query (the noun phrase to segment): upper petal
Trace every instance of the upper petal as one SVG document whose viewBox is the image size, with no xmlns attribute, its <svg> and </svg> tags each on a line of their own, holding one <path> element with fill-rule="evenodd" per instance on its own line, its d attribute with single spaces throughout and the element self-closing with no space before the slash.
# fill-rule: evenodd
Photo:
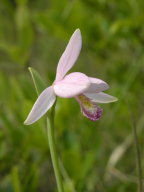
<svg viewBox="0 0 144 192">
<path fill-rule="evenodd" d="M 73 34 L 69 41 L 67 46 L 58 63 L 56 75 L 56 81 L 61 80 L 62 80 L 65 75 L 72 67 L 76 61 L 79 55 L 81 48 L 82 44 L 81 33 L 79 29 L 77 29 Z"/>
<path fill-rule="evenodd" d="M 85 92 L 86 93 L 97 93 L 108 89 L 109 87 L 109 85 L 107 83 L 100 79 L 96 78 L 89 77 L 89 79 L 91 83 L 89 87 Z"/>
<path fill-rule="evenodd" d="M 61 97 L 67 98 L 72 97 L 73 97 L 82 93 L 90 86 L 89 78 L 84 74 L 79 72 L 76 72 L 72 73 L 68 74 L 70 75 L 66 75 L 64 79 L 60 81 L 54 83 L 54 88 L 55 94 Z"/>
<path fill-rule="evenodd" d="M 40 95 L 33 106 L 32 109 L 29 114 L 27 118 L 24 123 L 24 124 L 28 125 L 33 123 L 42 117 L 51 107 L 54 104 L 56 97 L 52 86 L 51 86 L 47 88 L 40 94 Z"/>
<path fill-rule="evenodd" d="M 84 95 L 85 95 L 93 101 L 97 103 L 107 103 L 114 102 L 118 100 L 117 98 L 102 92 L 98 93 L 84 93 Z"/>
</svg>

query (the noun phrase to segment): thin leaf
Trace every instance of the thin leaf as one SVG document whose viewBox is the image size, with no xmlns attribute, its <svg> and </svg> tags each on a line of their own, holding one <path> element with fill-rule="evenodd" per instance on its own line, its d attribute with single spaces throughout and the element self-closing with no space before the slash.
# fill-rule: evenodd
<svg viewBox="0 0 144 192">
<path fill-rule="evenodd" d="M 30 67 L 28 68 L 32 77 L 35 88 L 38 95 L 47 87 L 42 79 L 36 70 Z"/>
</svg>

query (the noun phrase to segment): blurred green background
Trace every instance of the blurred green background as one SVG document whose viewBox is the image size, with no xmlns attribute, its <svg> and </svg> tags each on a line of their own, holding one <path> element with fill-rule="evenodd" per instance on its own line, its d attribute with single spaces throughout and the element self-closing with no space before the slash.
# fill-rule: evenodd
<svg viewBox="0 0 144 192">
<path fill-rule="evenodd" d="M 28 67 L 30 66 L 36 69 L 49 86 L 54 79 L 57 63 L 70 37 L 76 28 L 80 28 L 82 33 L 83 41 L 83 47 L 79 58 L 76 64 L 71 71 L 79 71 L 85 73 L 89 76 L 100 78 L 109 83 L 111 88 L 106 92 L 119 98 L 118 102 L 111 104 L 101 105 L 104 110 L 102 118 L 96 122 L 92 122 L 82 116 L 79 106 L 74 99 L 58 99 L 56 111 L 56 139 L 62 173 L 66 192 L 135 192 L 137 188 L 136 156 L 131 126 L 132 124 L 131 114 L 135 118 L 141 150 L 142 168 L 144 167 L 143 157 L 144 158 L 143 148 L 144 142 L 144 90 L 144 0 L 138 0 L 57 0 L 0 0 L 0 192 L 57 192 L 56 185 L 48 147 L 44 118 L 30 126 L 24 126 L 23 123 L 37 96 L 32 80 L 28 71 Z"/>
</svg>

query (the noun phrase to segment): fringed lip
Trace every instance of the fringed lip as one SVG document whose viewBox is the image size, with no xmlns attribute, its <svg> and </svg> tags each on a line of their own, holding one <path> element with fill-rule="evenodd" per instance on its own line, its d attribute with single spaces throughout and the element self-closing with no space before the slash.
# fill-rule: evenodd
<svg viewBox="0 0 144 192">
<path fill-rule="evenodd" d="M 101 116 L 103 111 L 102 108 L 101 108 L 96 104 L 97 103 L 91 100 L 91 99 L 87 97 L 83 94 L 79 95 L 75 97 L 77 101 L 80 105 L 81 111 L 83 115 L 92 121 L 96 121 L 100 119 Z"/>
</svg>

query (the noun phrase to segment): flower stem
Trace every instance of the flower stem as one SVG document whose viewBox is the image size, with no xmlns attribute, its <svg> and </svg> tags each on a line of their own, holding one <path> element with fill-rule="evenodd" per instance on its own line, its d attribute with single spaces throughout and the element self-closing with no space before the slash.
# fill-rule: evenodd
<svg viewBox="0 0 144 192">
<path fill-rule="evenodd" d="M 56 179 L 58 190 L 58 192 L 64 192 L 63 184 L 62 182 L 62 178 L 60 172 L 59 164 L 58 162 L 58 158 L 56 150 L 55 140 L 54 135 L 54 120 L 55 108 L 55 104 L 52 108 L 52 109 L 49 114 L 47 120 L 47 129 L 48 139 L 50 152 L 53 166 Z"/>
</svg>

